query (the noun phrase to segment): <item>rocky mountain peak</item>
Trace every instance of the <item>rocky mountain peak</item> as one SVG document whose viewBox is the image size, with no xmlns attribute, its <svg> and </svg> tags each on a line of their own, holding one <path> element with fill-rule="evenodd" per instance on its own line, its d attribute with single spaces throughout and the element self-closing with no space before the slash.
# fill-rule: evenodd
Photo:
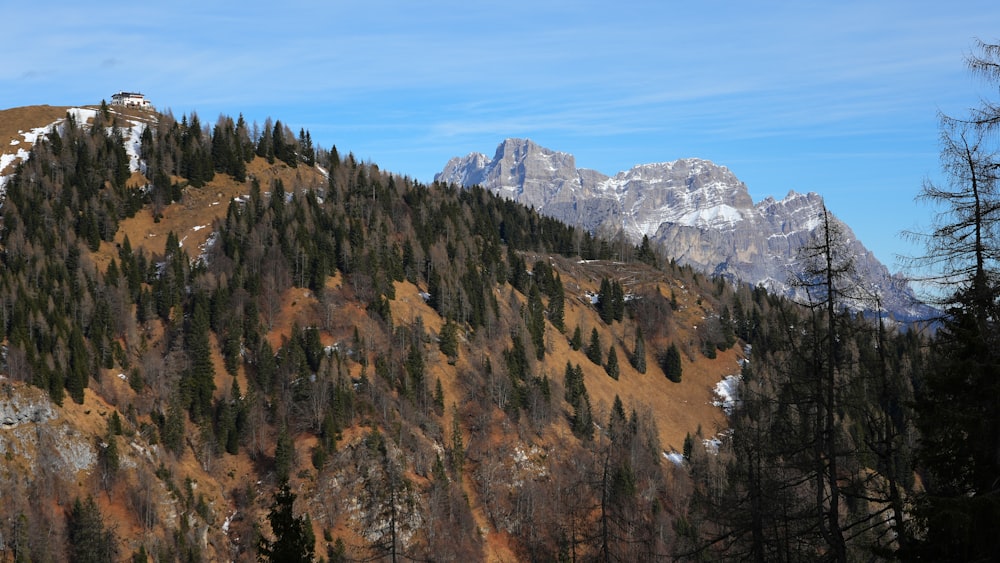
<svg viewBox="0 0 1000 563">
<path fill-rule="evenodd" d="M 644 235 L 660 245 L 669 256 L 707 272 L 754 284 L 764 284 L 777 292 L 789 292 L 786 282 L 795 267 L 798 254 L 822 224 L 823 198 L 814 192 L 800 193 L 792 190 L 780 201 L 768 196 L 755 205 L 745 184 L 728 168 L 704 159 L 692 158 L 638 165 L 609 177 L 595 170 L 577 169 L 574 156 L 546 148 L 526 139 L 505 139 L 498 147 L 492 160 L 479 153 L 451 159 L 435 180 L 469 186 L 477 184 L 560 220 L 592 231 L 622 231 L 637 243 Z M 884 303 L 893 303 L 892 310 L 900 317 L 911 318 L 915 315 L 913 291 L 893 278 L 887 269 L 865 248 L 846 225 L 835 219 L 856 250 L 865 285 L 885 288 Z"/>
</svg>

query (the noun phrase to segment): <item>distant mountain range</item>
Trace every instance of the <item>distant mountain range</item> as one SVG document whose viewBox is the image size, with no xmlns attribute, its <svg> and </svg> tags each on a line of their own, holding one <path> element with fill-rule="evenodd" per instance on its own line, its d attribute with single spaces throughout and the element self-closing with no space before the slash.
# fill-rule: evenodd
<svg viewBox="0 0 1000 563">
<path fill-rule="evenodd" d="M 754 204 L 745 185 L 727 168 L 706 160 L 692 158 L 660 163 L 641 164 L 610 177 L 595 170 L 576 168 L 574 155 L 548 149 L 526 139 L 508 139 L 499 144 L 493 157 L 478 153 L 452 158 L 434 180 L 466 186 L 478 185 L 537 209 L 545 214 L 596 233 L 622 230 L 634 243 L 646 236 L 661 247 L 666 255 L 708 273 L 765 287 L 780 294 L 794 295 L 787 281 L 797 270 L 799 249 L 806 245 L 822 223 L 823 198 L 815 193 L 801 194 L 791 191 L 781 201 L 770 197 Z M 894 275 L 862 244 L 847 225 L 835 218 L 855 256 L 859 284 L 878 291 L 884 308 L 900 321 L 924 319 L 933 311 L 918 301 L 905 277 Z"/>
</svg>

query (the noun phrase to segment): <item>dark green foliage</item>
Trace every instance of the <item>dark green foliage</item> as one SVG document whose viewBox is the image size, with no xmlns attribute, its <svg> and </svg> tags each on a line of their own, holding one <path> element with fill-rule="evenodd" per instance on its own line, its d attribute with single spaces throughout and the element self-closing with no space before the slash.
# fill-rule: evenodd
<svg viewBox="0 0 1000 563">
<path fill-rule="evenodd" d="M 660 366 L 665 376 L 670 380 L 676 383 L 680 383 L 682 376 L 682 364 L 680 351 L 673 342 L 661 356 Z"/>
<path fill-rule="evenodd" d="M 437 379 L 435 384 L 434 399 L 435 413 L 439 416 L 443 414 L 444 408 L 444 393 L 442 384 L 440 379 Z"/>
<path fill-rule="evenodd" d="M 646 371 L 646 360 L 645 343 L 641 327 L 637 326 L 636 328 L 635 339 L 633 350 L 629 357 L 630 364 L 637 371 L 643 375 Z"/>
<path fill-rule="evenodd" d="M 302 162 L 308 166 L 314 166 L 316 162 L 315 150 L 312 141 L 310 132 L 300 128 L 299 137 L 299 146 Z"/>
<path fill-rule="evenodd" d="M 272 137 L 274 157 L 282 161 L 292 167 L 297 167 L 298 158 L 296 152 L 297 149 L 294 137 L 290 135 L 283 124 L 278 119 L 274 124 L 271 136 Z"/>
<path fill-rule="evenodd" d="M 265 158 L 269 164 L 273 164 L 275 160 L 275 145 L 273 135 L 273 122 L 269 116 L 265 121 L 261 137 L 258 141 L 256 151 L 257 156 Z"/>
<path fill-rule="evenodd" d="M 601 318 L 606 324 L 610 324 L 614 321 L 622 321 L 625 307 L 624 295 L 624 291 L 619 282 L 602 278 L 598 296 L 597 307 Z"/>
<path fill-rule="evenodd" d="M 292 464 L 295 454 L 293 440 L 286 427 L 282 427 L 278 437 L 274 456 L 275 472 L 279 482 L 287 482 L 291 473 Z"/>
<path fill-rule="evenodd" d="M 100 472 L 101 481 L 105 489 L 109 493 L 118 475 L 121 465 L 121 459 L 118 447 L 117 436 L 109 432 L 106 436 L 98 440 L 97 446 L 98 456 L 98 465 Z"/>
<path fill-rule="evenodd" d="M 74 326 L 70 335 L 70 367 L 66 380 L 66 387 L 72 399 L 79 404 L 84 404 L 84 389 L 88 386 L 90 367 L 90 358 L 79 327 Z"/>
<path fill-rule="evenodd" d="M 105 527 L 103 517 L 97 504 L 93 498 L 88 496 L 85 500 L 75 499 L 71 509 L 67 516 L 67 534 L 69 541 L 68 560 L 74 563 L 101 563 L 114 560 L 117 554 L 117 543 L 113 531 Z"/>
<path fill-rule="evenodd" d="M 569 418 L 572 431 L 578 437 L 585 440 L 592 440 L 594 431 L 590 400 L 583 378 L 583 372 L 579 365 L 573 367 L 567 362 L 564 376 L 565 400 L 572 406 Z"/>
<path fill-rule="evenodd" d="M 458 355 L 458 337 L 457 339 L 458 326 L 448 318 L 442 328 L 439 335 L 439 350 L 448 357 L 450 363 L 454 362 Z"/>
<path fill-rule="evenodd" d="M 617 358 L 617 353 L 614 345 L 611 345 L 608 352 L 607 361 L 604 366 L 606 372 L 612 379 L 619 380 L 620 370 Z"/>
<path fill-rule="evenodd" d="M 586 350 L 586 355 L 589 360 L 595 364 L 600 365 L 602 364 L 603 352 L 601 346 L 600 338 L 597 330 L 595 326 L 592 330 L 588 346 Z"/>
<path fill-rule="evenodd" d="M 248 140 L 246 125 L 241 115 L 238 124 L 234 124 L 231 117 L 221 117 L 213 130 L 211 149 L 211 154 L 216 172 L 230 174 L 237 182 L 244 182 L 246 178 L 246 144 Z"/>
<path fill-rule="evenodd" d="M 261 538 L 258 547 L 258 557 L 261 561 L 287 563 L 310 562 L 314 560 L 315 540 L 310 519 L 308 514 L 294 516 L 294 503 L 296 496 L 291 490 L 287 481 L 283 481 L 274 495 L 274 500 L 267 517 L 274 539 Z"/>
<path fill-rule="evenodd" d="M 683 455 L 684 459 L 690 462 L 693 451 L 694 443 L 694 439 L 690 433 L 686 433 L 683 445 Z"/>
<path fill-rule="evenodd" d="M 643 235 L 643 238 L 636 253 L 636 260 L 647 264 L 651 266 L 655 267 L 657 263 L 657 256 L 647 235 Z"/>
<path fill-rule="evenodd" d="M 551 291 L 549 294 L 548 317 L 553 326 L 561 332 L 565 332 L 565 323 L 564 319 L 565 313 L 565 297 L 564 288 L 560 277 L 557 272 L 554 277 Z"/>
<path fill-rule="evenodd" d="M 422 349 L 422 345 L 418 342 L 415 342 L 410 345 L 404 364 L 404 368 L 408 377 L 407 390 L 415 396 L 417 400 L 422 406 L 426 406 L 425 402 L 427 393 L 426 370 Z"/>
<path fill-rule="evenodd" d="M 194 299 L 190 320 L 186 325 L 184 341 L 190 360 L 190 367 L 181 378 L 181 387 L 189 413 L 194 420 L 202 420 L 212 413 L 212 400 L 215 389 L 215 376 L 214 367 L 211 357 L 211 346 L 209 340 L 209 319 L 206 299 Z"/>
<path fill-rule="evenodd" d="M 160 429 L 160 433 L 164 446 L 170 451 L 179 456 L 184 445 L 185 427 L 185 412 L 179 400 L 173 400 L 170 404 L 167 412 Z"/>
<path fill-rule="evenodd" d="M 542 303 L 540 290 L 537 283 L 533 283 L 528 293 L 527 309 L 526 314 L 527 317 L 526 322 L 535 352 L 536 359 L 540 361 L 544 358 L 545 350 L 544 334 L 545 324 L 544 308 Z"/>
<path fill-rule="evenodd" d="M 582 338 L 581 329 L 579 325 L 577 325 L 574 330 L 573 334 L 570 340 L 570 345 L 573 350 L 578 351 L 582 348 Z"/>
</svg>

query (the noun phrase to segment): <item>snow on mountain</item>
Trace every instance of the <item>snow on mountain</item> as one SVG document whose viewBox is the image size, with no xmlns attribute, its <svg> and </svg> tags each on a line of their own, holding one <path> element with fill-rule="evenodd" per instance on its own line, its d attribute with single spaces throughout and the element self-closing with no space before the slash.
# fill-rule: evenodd
<svg viewBox="0 0 1000 563">
<path fill-rule="evenodd" d="M 49 124 L 17 133 L 22 138 L 12 140 L 9 147 L 0 147 L 0 199 L 5 193 L 5 189 L 15 170 L 17 164 L 27 159 L 33 146 L 40 138 L 44 139 L 48 133 L 54 130 L 61 130 L 67 118 L 71 116 L 76 123 L 87 123 L 95 118 L 98 110 L 87 108 L 74 107 L 67 110 L 67 117 L 60 118 Z M 129 166 L 131 172 L 145 172 L 145 163 L 140 160 L 141 135 L 147 126 L 147 123 L 123 114 L 116 114 L 130 126 L 122 132 L 125 149 L 130 159 Z"/>
<path fill-rule="evenodd" d="M 499 145 L 492 160 L 480 152 L 451 159 L 434 180 L 466 186 L 478 185 L 537 209 L 543 213 L 592 232 L 622 231 L 636 243 L 644 236 L 659 244 L 669 256 L 709 273 L 754 284 L 763 284 L 775 292 L 792 294 L 787 282 L 796 269 L 797 255 L 821 226 L 824 203 L 819 194 L 790 192 L 780 201 L 770 197 L 754 204 L 745 184 L 727 168 L 703 159 L 692 158 L 636 166 L 610 177 L 594 170 L 576 168 L 574 156 L 542 147 L 526 139 L 506 139 Z M 918 304 L 905 280 L 891 274 L 839 219 L 834 218 L 855 254 L 860 284 L 878 290 L 885 306 L 899 318 L 912 319 L 926 315 L 928 309 Z"/>
</svg>

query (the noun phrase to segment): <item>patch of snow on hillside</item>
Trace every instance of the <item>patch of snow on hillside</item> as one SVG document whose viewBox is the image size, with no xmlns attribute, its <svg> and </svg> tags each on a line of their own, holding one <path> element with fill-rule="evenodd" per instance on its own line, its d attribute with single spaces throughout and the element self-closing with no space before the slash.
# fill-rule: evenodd
<svg viewBox="0 0 1000 563">
<path fill-rule="evenodd" d="M 714 393 L 718 397 L 712 404 L 720 407 L 725 411 L 727 415 L 731 415 L 733 410 L 739 403 L 739 387 L 741 380 L 741 375 L 729 375 L 717 383 L 714 389 Z"/>
<path fill-rule="evenodd" d="M 60 126 L 65 122 L 65 118 L 60 118 L 51 124 L 33 129 L 27 132 L 19 131 L 24 143 L 34 145 L 40 137 L 44 137 L 54 127 Z M 0 155 L 0 173 L 8 167 L 18 162 L 24 162 L 29 156 L 29 151 L 24 148 L 19 148 L 14 154 L 8 153 Z M 79 123 L 85 123 L 96 116 L 97 110 L 78 108 L 72 108 L 66 112 Z M 0 198 L 5 197 L 5 188 L 12 175 L 0 175 Z M 15 139 L 11 142 L 11 146 L 18 146 L 22 142 Z"/>
<path fill-rule="evenodd" d="M 72 108 L 66 112 L 72 116 L 77 123 L 82 125 L 95 118 L 98 110 L 82 108 Z M 62 118 L 58 122 L 64 121 Z"/>
<path fill-rule="evenodd" d="M 224 521 L 221 528 L 224 534 L 228 534 L 233 520 L 237 516 L 238 512 L 234 511 L 231 515 L 227 516 Z"/>
<path fill-rule="evenodd" d="M 675 451 L 669 452 L 663 452 L 663 457 L 675 465 L 680 467 L 684 465 L 684 458 L 683 454 Z"/>
<path fill-rule="evenodd" d="M 139 172 L 146 173 L 146 165 L 140 159 L 139 154 L 141 147 L 141 137 L 147 126 L 145 123 L 138 121 L 131 121 L 132 127 L 129 128 L 129 136 L 124 139 L 124 144 L 129 160 L 129 166 L 130 172 Z"/>
<path fill-rule="evenodd" d="M 714 455 L 717 455 L 722 444 L 722 440 L 718 437 L 711 437 L 713 438 L 704 439 L 703 444 L 707 452 Z"/>
<path fill-rule="evenodd" d="M 11 141 L 10 146 L 19 148 L 13 153 L 8 153 L 0 155 L 0 172 L 2 172 L 10 166 L 20 162 L 27 160 L 30 154 L 30 147 L 27 149 L 20 146 L 23 141 L 15 139 Z M 30 145 L 34 145 L 39 136 L 44 136 L 57 122 L 46 126 L 33 129 L 27 132 L 19 131 L 24 143 Z M 4 196 L 6 185 L 10 180 L 13 175 L 13 169 L 11 174 L 4 175 L 0 175 L 0 197 Z"/>
</svg>

